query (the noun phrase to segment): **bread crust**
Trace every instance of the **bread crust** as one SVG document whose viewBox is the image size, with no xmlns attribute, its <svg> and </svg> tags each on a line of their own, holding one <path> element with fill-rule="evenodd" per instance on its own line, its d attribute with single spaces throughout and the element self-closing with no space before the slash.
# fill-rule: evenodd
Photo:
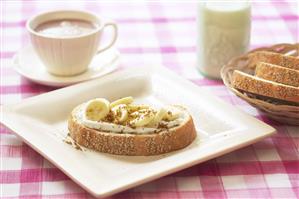
<svg viewBox="0 0 299 199">
<path fill-rule="evenodd" d="M 257 65 L 255 72 L 255 75 L 260 78 L 276 82 L 292 86 L 299 87 L 299 70 L 296 70 L 287 68 L 272 64 L 261 62 L 260 61 Z"/>
<path fill-rule="evenodd" d="M 274 98 L 282 100 L 294 102 L 299 103 L 299 88 L 278 83 L 262 79 L 259 78 L 245 73 L 240 71 L 235 70 L 233 73 L 232 79 L 232 83 L 233 87 L 241 90 L 260 95 Z"/>
<path fill-rule="evenodd" d="M 158 133 L 148 134 L 138 134 L 120 133 L 104 132 L 89 128 L 83 125 L 78 122 L 75 116 L 76 112 L 80 107 L 76 107 L 72 112 L 69 118 L 68 123 L 68 127 L 70 135 L 75 142 L 80 145 L 97 151 L 107 153 L 119 155 L 140 156 L 145 156 L 162 154 L 181 149 L 189 145 L 195 139 L 197 134 L 194 125 L 191 115 L 185 123 L 177 127 L 172 128 Z"/>
<path fill-rule="evenodd" d="M 296 70 L 299 70 L 299 58 L 291 56 L 283 55 L 283 54 L 265 51 L 258 51 L 251 53 L 249 56 L 249 67 L 251 68 L 255 68 L 257 64 L 257 63 L 262 62 L 273 64 L 288 68 Z"/>
</svg>

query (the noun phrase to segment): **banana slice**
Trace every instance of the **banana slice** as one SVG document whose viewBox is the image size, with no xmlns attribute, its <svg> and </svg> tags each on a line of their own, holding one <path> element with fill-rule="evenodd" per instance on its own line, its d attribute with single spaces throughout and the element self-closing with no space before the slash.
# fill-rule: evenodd
<svg viewBox="0 0 299 199">
<path fill-rule="evenodd" d="M 155 115 L 154 119 L 147 125 L 153 126 L 157 125 L 163 118 L 167 113 L 166 109 L 165 108 L 161 108 Z"/>
<path fill-rule="evenodd" d="M 141 109 L 146 111 L 137 111 L 133 113 L 132 112 L 132 116 L 137 116 L 137 118 L 131 121 L 130 122 L 131 125 L 136 127 L 140 127 L 145 126 L 148 124 L 154 119 L 155 115 L 153 111 L 154 110 L 146 109 Z"/>
<path fill-rule="evenodd" d="M 130 97 L 125 97 L 117 100 L 111 103 L 110 106 L 112 108 L 118 105 L 123 104 L 131 104 L 133 101 L 133 97 L 129 96 Z"/>
<path fill-rule="evenodd" d="M 118 105 L 113 108 L 112 109 L 113 114 L 114 112 L 115 117 L 117 120 L 118 121 L 122 123 L 123 122 L 127 120 L 128 118 L 128 116 L 127 105 L 123 104 L 119 104 L 121 105 Z"/>
<path fill-rule="evenodd" d="M 88 120 L 98 121 L 106 117 L 108 114 L 110 110 L 110 105 L 109 101 L 103 98 L 98 98 L 91 100 L 88 102 L 87 103 L 85 111 L 85 115 Z"/>
<path fill-rule="evenodd" d="M 129 104 L 127 107 L 128 110 L 132 112 L 134 111 L 138 111 L 142 109 L 147 109 L 151 107 L 149 105 L 139 104 Z"/>
<path fill-rule="evenodd" d="M 136 111 L 135 110 L 132 114 L 131 112 L 131 116 L 136 117 L 138 117 L 143 114 L 151 112 L 153 112 L 155 111 L 151 108 L 142 108 L 144 109 L 140 109 Z"/>
<path fill-rule="evenodd" d="M 167 110 L 166 114 L 164 115 L 163 119 L 165 119 L 169 121 L 172 121 L 178 118 L 180 114 L 178 111 L 171 110 Z"/>
</svg>

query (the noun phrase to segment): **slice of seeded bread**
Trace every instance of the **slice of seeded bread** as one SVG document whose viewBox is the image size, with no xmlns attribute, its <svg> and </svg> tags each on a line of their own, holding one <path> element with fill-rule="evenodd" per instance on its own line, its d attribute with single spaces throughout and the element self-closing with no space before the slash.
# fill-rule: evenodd
<svg viewBox="0 0 299 199">
<path fill-rule="evenodd" d="M 232 84 L 234 88 L 245 91 L 263 96 L 265 96 L 292 102 L 299 103 L 299 88 L 297 87 L 286 85 L 279 83 L 259 78 L 237 70 L 236 69 L 233 73 L 232 80 Z"/>
<path fill-rule="evenodd" d="M 197 135 L 193 121 L 191 115 L 180 125 L 157 133 L 145 134 L 138 134 L 122 133 L 106 132 L 100 131 L 87 127 L 83 125 L 77 120 L 76 115 L 77 111 L 79 111 L 81 104 L 72 111 L 72 112 L 69 118 L 68 127 L 70 135 L 75 142 L 80 145 L 97 151 L 107 153 L 121 155 L 138 156 L 136 155 L 143 156 L 156 155 L 166 153 L 184 148 L 193 142 Z M 183 112 L 187 110 L 182 109 Z"/>
<path fill-rule="evenodd" d="M 296 70 L 287 68 L 272 64 L 261 62 L 259 62 L 256 67 L 255 74 L 257 77 L 268 80 L 284 84 L 296 87 L 299 87 L 299 70 Z"/>
<path fill-rule="evenodd" d="M 258 52 L 251 53 L 249 56 L 249 67 L 251 68 L 255 68 L 257 64 L 257 63 L 262 62 L 278 65 L 282 67 L 291 68 L 289 69 L 299 70 L 299 58 L 297 57 L 289 56 L 278 53 L 271 52 L 265 51 L 256 51 Z"/>
</svg>

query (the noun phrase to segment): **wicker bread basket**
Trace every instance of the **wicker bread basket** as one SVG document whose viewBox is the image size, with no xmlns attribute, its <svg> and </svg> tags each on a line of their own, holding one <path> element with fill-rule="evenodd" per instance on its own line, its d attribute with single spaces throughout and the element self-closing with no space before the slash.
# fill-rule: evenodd
<svg viewBox="0 0 299 199">
<path fill-rule="evenodd" d="M 253 52 L 258 51 L 269 51 L 288 55 L 295 56 L 299 56 L 299 43 L 294 44 L 279 44 L 269 47 L 264 47 L 253 50 L 241 56 L 237 57 L 233 59 L 227 64 L 223 66 L 221 72 L 221 76 L 225 85 L 234 93 L 239 97 L 246 101 L 253 106 L 261 111 L 270 118 L 274 120 L 278 121 L 282 123 L 294 125 L 299 125 L 299 105 L 274 99 L 259 96 L 238 90 L 233 88 L 231 82 L 233 71 L 236 69 L 250 74 L 254 74 L 254 68 L 250 68 L 248 65 L 249 60 L 248 55 Z"/>
</svg>

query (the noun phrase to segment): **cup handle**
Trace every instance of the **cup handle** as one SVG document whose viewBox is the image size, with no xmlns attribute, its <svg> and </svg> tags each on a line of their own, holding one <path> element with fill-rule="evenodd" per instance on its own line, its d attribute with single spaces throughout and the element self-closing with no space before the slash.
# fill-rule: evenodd
<svg viewBox="0 0 299 199">
<path fill-rule="evenodd" d="M 99 48 L 97 52 L 96 52 L 97 54 L 102 52 L 108 49 L 112 46 L 113 46 L 117 39 L 118 35 L 118 28 L 116 23 L 112 21 L 109 21 L 105 22 L 103 26 L 103 31 L 106 27 L 110 26 L 113 27 L 114 33 L 113 32 L 113 37 L 109 44 L 106 46 L 100 49 Z"/>
</svg>

